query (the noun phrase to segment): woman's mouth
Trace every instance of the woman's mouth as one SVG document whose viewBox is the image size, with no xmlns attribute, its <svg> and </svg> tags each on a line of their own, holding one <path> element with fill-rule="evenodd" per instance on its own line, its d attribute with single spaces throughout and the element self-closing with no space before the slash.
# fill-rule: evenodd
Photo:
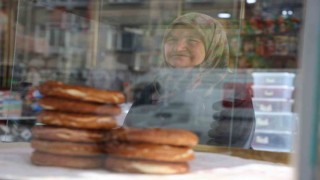
<svg viewBox="0 0 320 180">
<path fill-rule="evenodd" d="M 171 57 L 189 57 L 189 55 L 185 54 L 175 54 L 171 55 Z"/>
</svg>

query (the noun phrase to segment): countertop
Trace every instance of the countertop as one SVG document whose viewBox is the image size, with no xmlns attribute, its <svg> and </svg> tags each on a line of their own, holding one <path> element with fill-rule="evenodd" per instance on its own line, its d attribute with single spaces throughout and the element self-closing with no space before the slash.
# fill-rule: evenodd
<svg viewBox="0 0 320 180">
<path fill-rule="evenodd" d="M 116 173 L 102 169 L 90 170 L 83 170 L 63 168 L 53 167 L 47 167 L 35 166 L 31 164 L 30 159 L 31 152 L 33 151 L 29 143 L 0 143 L 0 179 L 12 179 L 16 180 L 23 179 L 42 180 L 53 179 L 64 180 L 75 179 L 79 180 L 88 179 L 93 179 L 97 180 L 102 179 L 126 179 L 130 178 L 130 180 L 141 179 L 162 179 L 160 180 L 172 179 L 176 180 L 179 179 L 183 180 L 190 179 L 208 179 L 231 180 L 235 179 L 258 180 L 280 180 L 293 179 L 293 175 L 294 169 L 286 164 L 276 163 L 242 158 L 223 154 L 204 152 L 196 152 L 195 156 L 196 156 L 195 160 L 189 162 L 190 168 L 190 172 L 186 174 L 174 175 L 152 175 L 138 174 Z"/>
</svg>

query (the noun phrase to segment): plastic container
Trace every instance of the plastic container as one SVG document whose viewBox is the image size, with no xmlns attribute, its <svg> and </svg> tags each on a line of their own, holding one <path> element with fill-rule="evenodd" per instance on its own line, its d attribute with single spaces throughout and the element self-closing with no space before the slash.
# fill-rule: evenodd
<svg viewBox="0 0 320 180">
<path fill-rule="evenodd" d="M 280 98 L 291 99 L 293 93 L 294 87 L 290 86 L 259 86 L 253 85 L 255 86 L 252 86 L 254 97 L 261 98 Z"/>
<path fill-rule="evenodd" d="M 20 100 L 11 99 L 7 99 L 3 101 L 3 116 L 8 117 L 17 117 L 21 116 L 22 112 L 22 101 Z"/>
<path fill-rule="evenodd" d="M 254 72 L 256 73 L 252 73 L 254 85 L 271 85 L 284 86 L 282 85 L 289 86 L 293 86 L 293 81 L 295 76 L 296 75 L 292 73 L 280 72 L 271 73 L 261 72 Z"/>
<path fill-rule="evenodd" d="M 264 131 L 267 130 L 271 131 L 288 132 L 296 132 L 297 122 L 296 114 L 292 113 L 272 113 L 268 112 L 266 113 L 256 112 L 255 114 L 256 126 L 256 130 L 260 130 Z"/>
<path fill-rule="evenodd" d="M 273 151 L 284 152 L 288 152 L 292 151 L 293 143 L 293 134 L 289 133 L 280 133 L 266 132 L 262 132 L 256 131 L 254 137 L 252 144 L 251 144 L 253 149 L 258 150 Z"/>
<path fill-rule="evenodd" d="M 290 99 L 275 99 L 257 98 L 252 98 L 254 108 L 255 112 L 291 112 L 292 110 L 292 106 L 294 101 Z"/>
<path fill-rule="evenodd" d="M 115 117 L 118 125 L 122 126 L 126 117 L 126 116 L 128 113 L 132 105 L 132 103 L 124 103 L 120 105 L 121 109 L 121 114 L 120 114 L 116 116 Z"/>
</svg>

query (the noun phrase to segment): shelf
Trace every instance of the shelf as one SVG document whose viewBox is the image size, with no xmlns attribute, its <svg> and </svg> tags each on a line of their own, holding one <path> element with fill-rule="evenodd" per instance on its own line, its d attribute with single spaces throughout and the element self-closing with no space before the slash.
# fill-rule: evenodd
<svg viewBox="0 0 320 180">
<path fill-rule="evenodd" d="M 0 121 L 3 120 L 34 120 L 37 118 L 34 116 L 22 116 L 20 117 L 0 117 Z"/>
<path fill-rule="evenodd" d="M 295 30 L 297 31 L 293 31 L 278 33 L 259 33 L 255 34 L 251 33 L 253 34 L 247 33 L 241 33 L 240 36 L 249 37 L 263 37 L 278 36 L 297 36 L 299 34 L 299 30 Z"/>
<path fill-rule="evenodd" d="M 284 59 L 297 59 L 298 57 L 298 55 L 290 54 L 288 55 L 273 55 L 261 56 L 261 57 L 269 59 L 279 59 L 283 58 Z"/>
<path fill-rule="evenodd" d="M 281 59 L 279 58 L 288 59 L 297 59 L 298 57 L 298 55 L 296 54 L 280 55 L 281 54 L 265 55 L 261 55 L 255 54 L 255 56 L 268 59 Z M 247 55 L 243 54 L 236 56 L 238 55 L 233 55 L 233 54 L 229 56 L 232 58 L 239 58 L 244 57 L 248 57 L 251 55 Z"/>
</svg>

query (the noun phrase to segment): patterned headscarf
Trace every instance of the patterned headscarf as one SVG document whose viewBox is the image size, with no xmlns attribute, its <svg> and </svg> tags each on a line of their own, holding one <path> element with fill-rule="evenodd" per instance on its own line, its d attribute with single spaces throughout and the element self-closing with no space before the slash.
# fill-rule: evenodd
<svg viewBox="0 0 320 180">
<path fill-rule="evenodd" d="M 205 59 L 199 66 L 202 70 L 214 68 L 227 68 L 229 61 L 229 48 L 226 33 L 223 27 L 220 22 L 213 18 L 207 15 L 199 13 L 188 13 L 175 19 L 167 29 L 165 32 L 163 40 L 162 49 L 164 49 L 164 41 L 169 34 L 172 29 L 177 25 L 185 25 L 190 27 L 196 30 L 202 37 L 205 48 L 205 52 L 206 54 Z M 170 65 L 165 61 L 164 52 L 163 55 L 164 61 L 163 67 L 170 67 Z"/>
<path fill-rule="evenodd" d="M 164 43 L 171 30 L 177 25 L 185 25 L 194 29 L 202 36 L 203 41 L 205 49 L 205 58 L 203 62 L 192 69 L 192 74 L 174 75 L 175 68 L 166 62 L 164 52 L 162 52 L 163 56 L 163 62 L 161 71 L 159 76 L 155 81 L 161 84 L 171 84 L 170 81 L 172 81 L 173 86 L 179 84 L 179 82 L 184 82 L 188 81 L 190 85 L 183 87 L 188 89 L 196 87 L 200 84 L 204 77 L 208 76 L 215 69 L 219 69 L 225 72 L 219 77 L 214 77 L 213 85 L 219 82 L 223 79 L 225 74 L 229 71 L 228 67 L 229 63 L 229 48 L 226 33 L 223 27 L 220 22 L 213 18 L 207 15 L 199 13 L 187 13 L 175 19 L 169 26 L 165 32 L 162 45 L 162 49 L 164 49 Z M 181 85 L 180 87 L 175 89 L 181 89 Z M 169 88 L 173 89 L 176 87 L 171 87 Z"/>
</svg>

